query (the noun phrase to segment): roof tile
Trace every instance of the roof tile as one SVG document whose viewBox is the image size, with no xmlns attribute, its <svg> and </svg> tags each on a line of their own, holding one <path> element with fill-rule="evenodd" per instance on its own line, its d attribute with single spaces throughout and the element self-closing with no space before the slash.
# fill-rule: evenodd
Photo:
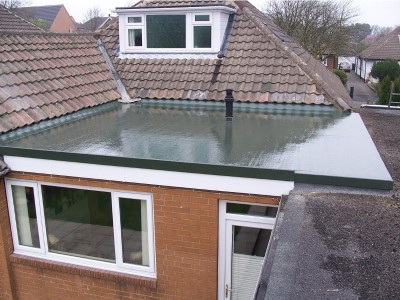
<svg viewBox="0 0 400 300">
<path fill-rule="evenodd" d="M 53 118 L 85 108 L 116 100 L 120 98 L 112 76 L 98 48 L 96 39 L 90 35 L 51 34 L 5 33 L 0 33 L 0 107 L 1 119 L 0 132 L 3 132 L 44 120 L 49 118 Z"/>
</svg>

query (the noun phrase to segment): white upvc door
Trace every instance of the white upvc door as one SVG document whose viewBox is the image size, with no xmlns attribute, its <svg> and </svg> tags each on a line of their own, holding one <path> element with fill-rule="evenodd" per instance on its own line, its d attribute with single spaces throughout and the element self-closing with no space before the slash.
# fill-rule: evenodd
<svg viewBox="0 0 400 300">
<path fill-rule="evenodd" d="M 226 201 L 221 201 L 220 205 L 219 246 L 219 269 L 218 300 L 252 300 L 255 293 L 269 240 L 275 221 L 275 217 L 266 217 L 226 213 Z"/>
</svg>

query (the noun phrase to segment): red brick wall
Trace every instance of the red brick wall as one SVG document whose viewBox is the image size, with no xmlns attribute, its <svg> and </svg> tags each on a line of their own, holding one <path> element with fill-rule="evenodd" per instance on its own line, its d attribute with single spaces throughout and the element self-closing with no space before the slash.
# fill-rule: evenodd
<svg viewBox="0 0 400 300">
<path fill-rule="evenodd" d="M 2 178 L 0 181 L 0 299 L 11 299 L 13 294 L 12 285 L 12 280 L 11 267 L 8 258 L 13 250 L 11 234 L 6 197 L 5 192 L 4 180 Z"/>
<path fill-rule="evenodd" d="M 154 201 L 154 210 L 156 257 L 157 279 L 153 280 L 132 276 L 46 261 L 12 254 L 10 258 L 15 285 L 16 294 L 19 299 L 163 299 L 216 299 L 217 291 L 218 221 L 218 199 L 276 204 L 278 198 L 213 192 L 206 191 L 125 183 L 31 174 L 13 173 L 8 177 L 15 178 L 87 186 L 152 193 Z M 9 244 L 11 240 L 8 226 L 7 233 L 2 235 L 5 242 Z M 0 265 L 1 271 L 5 268 L 5 263 L 1 260 Z M 5 217 L 6 213 L 3 208 L 1 218 Z M 10 298 L 10 292 L 2 298 Z M 2 206 L 5 199 L 1 194 Z"/>
<path fill-rule="evenodd" d="M 49 30 L 50 32 L 65 33 L 73 32 L 73 33 L 77 32 L 77 30 L 76 26 L 65 7 L 63 6 L 62 6 L 54 21 Z"/>
</svg>

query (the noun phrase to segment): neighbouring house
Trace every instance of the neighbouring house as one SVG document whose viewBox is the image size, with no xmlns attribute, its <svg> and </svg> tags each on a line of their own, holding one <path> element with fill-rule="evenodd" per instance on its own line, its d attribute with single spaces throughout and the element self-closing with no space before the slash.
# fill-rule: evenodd
<svg viewBox="0 0 400 300">
<path fill-rule="evenodd" d="M 377 80 L 370 76 L 372 65 L 376 62 L 383 61 L 386 59 L 392 59 L 396 60 L 400 63 L 400 26 L 391 32 L 374 42 L 357 57 L 356 58 L 356 74 L 358 75 L 367 82 L 369 81 L 376 82 Z"/>
<path fill-rule="evenodd" d="M 107 26 L 105 25 L 113 19 L 110 17 L 95 17 L 91 19 L 82 24 L 77 24 L 77 31 L 82 33 L 87 32 L 93 32 L 105 26 Z"/>
<path fill-rule="evenodd" d="M 16 15 L 4 7 L 5 6 L 0 5 L 0 31 L 9 31 L 32 32 L 43 32 L 44 30 L 35 25 L 28 21 Z"/>
<path fill-rule="evenodd" d="M 97 34 L 50 34 L 0 33 L 0 153 L 3 157 L 0 174 L 0 297 L 7 299 L 108 298 L 146 299 L 250 299 L 264 287 L 266 266 L 274 257 L 269 241 L 278 239 L 273 231 L 282 203 L 297 185 L 332 185 L 349 189 L 364 188 L 388 191 L 393 188 L 393 182 L 358 114 L 351 111 L 352 102 L 339 79 L 247 1 L 155 1 L 142 1 L 131 7 L 115 9 L 119 16 Z"/>
<path fill-rule="evenodd" d="M 76 25 L 74 20 L 69 14 L 67 10 L 63 4 L 58 5 L 38 6 L 25 7 L 21 7 L 16 9 L 16 13 L 28 20 L 31 20 L 38 23 L 45 22 L 46 26 L 46 31 L 60 33 L 73 33 L 77 31 Z"/>
</svg>

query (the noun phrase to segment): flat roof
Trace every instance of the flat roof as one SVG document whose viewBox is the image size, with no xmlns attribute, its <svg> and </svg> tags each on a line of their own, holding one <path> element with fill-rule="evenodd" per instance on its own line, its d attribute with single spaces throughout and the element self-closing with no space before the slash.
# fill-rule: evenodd
<svg viewBox="0 0 400 300">
<path fill-rule="evenodd" d="M 234 103 L 234 116 L 232 121 L 225 121 L 225 103 L 213 103 L 198 101 L 143 100 L 132 104 L 111 103 L 31 126 L 0 136 L 0 153 L 4 155 L 29 157 L 100 164 L 231 176 L 285 180 L 308 183 L 327 184 L 384 189 L 392 189 L 393 182 L 381 158 L 358 113 L 340 113 L 334 107 L 301 105 L 241 103 Z"/>
</svg>

